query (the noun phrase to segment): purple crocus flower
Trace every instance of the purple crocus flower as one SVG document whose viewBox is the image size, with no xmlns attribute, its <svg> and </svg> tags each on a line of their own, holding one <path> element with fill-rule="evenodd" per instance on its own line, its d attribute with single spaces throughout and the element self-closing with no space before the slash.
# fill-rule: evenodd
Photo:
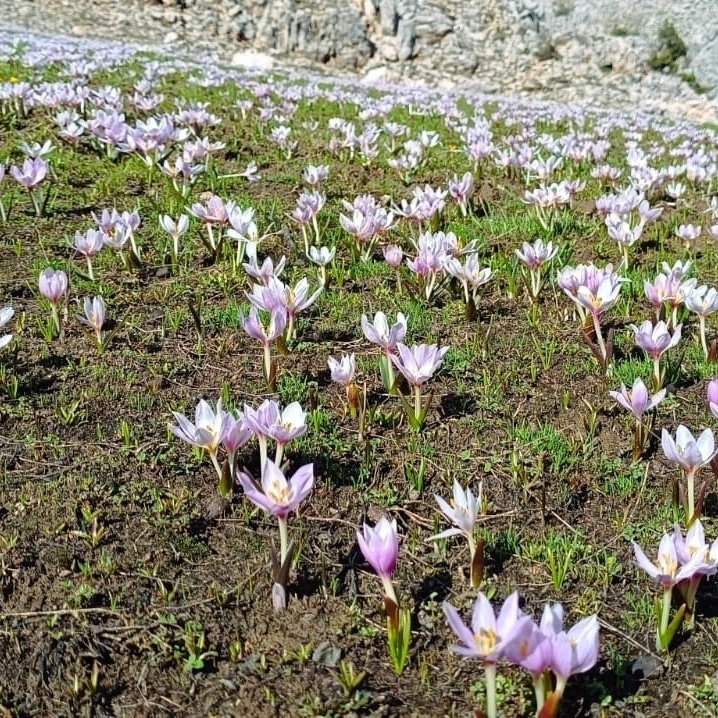
<svg viewBox="0 0 718 718">
<path fill-rule="evenodd" d="M 663 354 L 671 348 L 677 345 L 681 337 L 682 324 L 677 326 L 672 337 L 665 322 L 660 320 L 654 325 L 650 320 L 646 320 L 640 326 L 630 325 L 634 332 L 636 344 L 646 352 L 651 359 L 656 360 L 660 358 Z"/>
<path fill-rule="evenodd" d="M 440 348 L 436 345 L 421 344 L 408 347 L 402 343 L 398 343 L 397 348 L 399 356 L 391 355 L 391 360 L 406 379 L 408 383 L 415 387 L 420 387 L 432 377 L 441 364 L 445 355 L 449 351 L 449 347 Z"/>
<path fill-rule="evenodd" d="M 17 182 L 28 190 L 31 191 L 39 185 L 46 179 L 49 169 L 49 163 L 40 157 L 34 159 L 26 158 L 23 163 L 22 168 L 13 165 L 10 170 L 11 175 Z"/>
<path fill-rule="evenodd" d="M 191 445 L 206 449 L 210 455 L 216 457 L 219 446 L 225 436 L 230 416 L 222 407 L 222 400 L 219 398 L 215 411 L 203 398 L 197 405 L 195 412 L 195 422 L 191 422 L 186 416 L 177 412 L 172 412 L 178 424 L 168 426 L 169 430 L 176 436 Z"/>
<path fill-rule="evenodd" d="M 597 616 L 593 615 L 580 621 L 566 632 L 561 631 L 551 638 L 551 656 L 550 667 L 556 676 L 556 693 L 560 699 L 567 681 L 572 676 L 590 670 L 597 662 L 599 650 L 599 625 Z"/>
<path fill-rule="evenodd" d="M 64 271 L 47 268 L 40 273 L 39 278 L 39 289 L 41 293 L 51 304 L 56 305 L 60 304 L 65 298 L 68 287 L 68 280 L 67 275 Z"/>
<path fill-rule="evenodd" d="M 653 409 L 665 398 L 666 390 L 664 389 L 656 393 L 650 398 L 647 388 L 640 377 L 635 379 L 631 390 L 627 390 L 626 386 L 622 383 L 619 391 L 610 391 L 609 394 L 622 406 L 634 415 L 639 422 L 642 418 L 643 414 Z"/>
<path fill-rule="evenodd" d="M 257 308 L 253 306 L 248 316 L 241 319 L 242 325 L 247 334 L 259 341 L 266 347 L 282 335 L 285 329 L 287 321 L 287 317 L 286 312 L 278 309 L 271 311 L 270 316 L 269 323 L 265 325 L 261 320 Z"/>
<path fill-rule="evenodd" d="M 344 355 L 338 360 L 330 356 L 328 359 L 328 364 L 330 371 L 332 380 L 342 386 L 347 387 L 353 383 L 356 369 L 356 365 L 355 354 Z"/>
<path fill-rule="evenodd" d="M 636 565 L 644 571 L 654 580 L 666 590 L 671 588 L 679 583 L 692 577 L 703 568 L 705 556 L 699 552 L 692 556 L 689 561 L 680 566 L 674 538 L 668 534 L 664 534 L 659 546 L 656 562 L 651 562 L 637 543 L 633 542 L 633 546 Z"/>
<path fill-rule="evenodd" d="M 707 390 L 707 397 L 709 404 L 710 410 L 714 417 L 718 418 L 718 379 L 714 379 L 709 382 Z"/>
<path fill-rule="evenodd" d="M 453 652 L 465 657 L 479 658 L 486 664 L 496 664 L 505 654 L 506 647 L 530 620 L 519 608 L 517 592 L 512 593 L 504 602 L 497 617 L 488 599 L 483 593 L 479 591 L 473 610 L 470 628 L 464 624 L 457 610 L 449 602 L 444 602 L 443 608 L 451 628 L 459 639 L 459 644 L 450 648 Z"/>
<path fill-rule="evenodd" d="M 386 517 L 382 517 L 373 528 L 365 523 L 362 531 L 357 531 L 357 542 L 364 558 L 372 567 L 383 582 L 391 581 L 397 564 L 399 543 L 396 519 L 389 521 Z"/>
<path fill-rule="evenodd" d="M 700 467 L 710 462 L 715 454 L 715 446 L 714 435 L 711 429 L 705 429 L 697 439 L 684 425 L 679 425 L 676 431 L 675 441 L 666 429 L 662 430 L 661 442 L 664 453 L 668 459 L 677 463 L 684 468 L 687 474 L 694 475 Z"/>
<path fill-rule="evenodd" d="M 265 463 L 260 489 L 249 475 L 243 472 L 239 472 L 239 481 L 243 488 L 248 499 L 253 503 L 279 519 L 286 521 L 288 515 L 297 509 L 299 505 L 312 491 L 314 484 L 314 475 L 313 464 L 308 464 L 299 468 L 288 481 L 284 474 L 270 458 Z"/>
<path fill-rule="evenodd" d="M 361 322 L 362 330 L 366 339 L 372 343 L 381 347 L 387 355 L 393 353 L 399 343 L 403 341 L 407 330 L 407 321 L 405 316 L 400 311 L 397 315 L 397 322 L 390 327 L 386 315 L 380 311 L 375 314 L 373 321 L 370 323 L 366 315 L 362 315 Z"/>
</svg>

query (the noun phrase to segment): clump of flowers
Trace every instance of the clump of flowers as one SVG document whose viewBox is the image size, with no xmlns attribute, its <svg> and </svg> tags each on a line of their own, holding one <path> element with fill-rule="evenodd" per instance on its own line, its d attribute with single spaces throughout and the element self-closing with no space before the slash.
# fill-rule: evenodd
<svg viewBox="0 0 718 718">
<path fill-rule="evenodd" d="M 695 598 L 700 581 L 704 576 L 715 574 L 718 557 L 718 541 L 709 547 L 705 542 L 703 528 L 697 519 L 685 537 L 677 525 L 673 535 L 664 534 L 659 546 L 656 561 L 651 562 L 637 543 L 633 542 L 636 565 L 644 571 L 663 588 L 663 599 L 656 599 L 656 610 L 658 621 L 656 640 L 657 651 L 667 651 L 686 614 L 692 617 L 694 610 Z M 671 620 L 670 613 L 675 591 L 682 596 L 683 601 Z"/>
<path fill-rule="evenodd" d="M 606 370 L 611 359 L 613 350 L 613 331 L 609 331 L 607 341 L 603 337 L 601 325 L 605 314 L 618 300 L 623 281 L 613 270 L 613 266 L 609 264 L 604 268 L 599 268 L 591 264 L 566 267 L 559 273 L 557 282 L 566 295 L 573 301 L 582 320 L 582 328 L 584 336 L 604 371 Z"/>
<path fill-rule="evenodd" d="M 222 399 L 218 400 L 215 410 L 203 398 L 196 406 L 194 423 L 184 415 L 177 412 L 171 412 L 178 424 L 167 427 L 177 437 L 189 444 L 208 453 L 219 479 L 219 494 L 224 497 L 230 497 L 232 493 L 235 459 L 237 451 L 248 442 L 252 434 L 242 415 L 236 417 L 223 408 Z M 218 454 L 220 446 L 224 446 L 228 454 L 228 470 L 225 472 L 218 459 Z"/>
<path fill-rule="evenodd" d="M 497 666 L 500 661 L 507 660 L 527 670 L 532 677 L 537 703 L 537 714 L 544 718 L 556 716 L 568 680 L 571 676 L 590 670 L 598 660 L 599 642 L 599 623 L 595 615 L 583 619 L 567 631 L 563 629 L 563 608 L 558 604 L 546 606 L 539 627 L 519 607 L 519 596 L 515 591 L 506 599 L 497 616 L 485 594 L 479 592 L 473 610 L 470 627 L 464 624 L 456 608 L 446 601 L 443 606 L 449 625 L 460 641 L 451 651 L 465 657 L 478 659 L 484 664 L 486 692 L 486 718 L 497 718 L 496 681 Z"/>
</svg>

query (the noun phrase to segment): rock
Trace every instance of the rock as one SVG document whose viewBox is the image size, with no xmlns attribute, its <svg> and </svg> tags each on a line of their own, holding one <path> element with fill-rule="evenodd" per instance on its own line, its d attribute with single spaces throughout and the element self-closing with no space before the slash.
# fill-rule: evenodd
<svg viewBox="0 0 718 718">
<path fill-rule="evenodd" d="M 247 68 L 253 68 L 269 70 L 274 67 L 275 62 L 273 57 L 264 53 L 248 51 L 240 51 L 234 53 L 231 58 L 230 62 L 233 66 L 237 66 Z"/>
<path fill-rule="evenodd" d="M 362 82 L 369 84 L 379 84 L 391 82 L 397 79 L 397 75 L 384 65 L 380 65 L 367 70 L 363 77 Z"/>
<path fill-rule="evenodd" d="M 163 39 L 163 43 L 167 45 L 170 44 L 175 44 L 179 39 L 178 33 L 174 31 L 170 31 L 165 35 Z"/>
<path fill-rule="evenodd" d="M 417 14 L 414 20 L 416 36 L 424 42 L 431 44 L 439 41 L 454 30 L 454 19 L 439 7 L 435 5 L 423 8 L 421 14 Z"/>
<path fill-rule="evenodd" d="M 643 679 L 659 674 L 663 669 L 663 664 L 661 660 L 649 654 L 644 654 L 631 664 L 631 672 L 635 677 Z"/>
<path fill-rule="evenodd" d="M 333 668 L 337 666 L 341 658 L 342 651 L 339 647 L 325 640 L 316 647 L 312 655 L 312 661 L 330 668 Z"/>
<path fill-rule="evenodd" d="M 380 0 L 379 5 L 380 28 L 382 33 L 386 35 L 395 35 L 397 31 L 398 19 L 398 15 L 395 0 Z"/>
<path fill-rule="evenodd" d="M 398 60 L 404 62 L 411 59 L 414 53 L 414 48 L 416 36 L 415 29 L 413 22 L 400 19 L 398 26 L 397 36 L 399 43 Z"/>
<path fill-rule="evenodd" d="M 378 52 L 382 59 L 391 62 L 396 62 L 399 58 L 399 51 L 398 44 L 395 38 L 385 38 L 379 47 Z"/>
</svg>

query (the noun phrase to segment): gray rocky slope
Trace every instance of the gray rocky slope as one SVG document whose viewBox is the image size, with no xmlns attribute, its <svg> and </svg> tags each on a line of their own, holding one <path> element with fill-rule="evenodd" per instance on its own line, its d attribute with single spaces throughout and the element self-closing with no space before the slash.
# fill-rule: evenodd
<svg viewBox="0 0 718 718">
<path fill-rule="evenodd" d="M 334 71 L 360 72 L 370 81 L 385 82 L 404 81 L 464 87 L 486 92 L 511 93 L 567 102 L 585 102 L 624 110 L 649 109 L 702 121 L 718 122 L 718 3 L 714 0 L 654 0 L 638 3 L 621 0 L 361 0 L 0 0 L 0 26 L 87 36 L 119 38 L 147 45 L 214 54 L 216 58 L 243 64 L 286 62 L 328 66 Z M 688 49 L 676 73 L 651 71 L 648 60 L 658 45 L 659 29 L 666 20 L 672 23 Z M 707 90 L 699 94 L 695 90 L 699 85 Z"/>
</svg>

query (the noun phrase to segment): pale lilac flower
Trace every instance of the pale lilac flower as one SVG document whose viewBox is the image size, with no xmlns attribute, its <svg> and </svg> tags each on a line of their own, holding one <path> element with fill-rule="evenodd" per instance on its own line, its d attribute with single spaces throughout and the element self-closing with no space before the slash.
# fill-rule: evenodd
<svg viewBox="0 0 718 718">
<path fill-rule="evenodd" d="M 450 504 L 438 495 L 434 497 L 442 513 L 455 526 L 431 537 L 430 540 L 442 539 L 457 535 L 463 535 L 472 542 L 476 524 L 481 507 L 482 493 L 482 485 L 479 484 L 478 496 L 474 496 L 470 488 L 463 490 L 458 481 L 454 479 L 453 486 L 453 499 Z"/>
<path fill-rule="evenodd" d="M 693 289 L 686 294 L 684 302 L 687 308 L 700 316 L 705 317 L 718 311 L 718 291 L 713 288 L 708 288 L 705 284 Z"/>
<path fill-rule="evenodd" d="M 314 475 L 313 464 L 308 464 L 299 468 L 289 480 L 271 459 L 267 459 L 262 473 L 261 490 L 250 476 L 244 472 L 240 472 L 238 478 L 247 498 L 258 507 L 277 517 L 281 521 L 286 520 L 290 513 L 296 511 L 300 504 L 312 491 L 314 484 Z"/>
<path fill-rule="evenodd" d="M 336 254 L 336 247 L 329 248 L 325 246 L 320 247 L 312 246 L 309 249 L 309 257 L 311 261 L 320 266 L 325 267 L 332 262 Z"/>
<path fill-rule="evenodd" d="M 705 429 L 697 439 L 682 423 L 677 427 L 675 441 L 666 428 L 662 430 L 661 444 L 666 457 L 682 466 L 688 474 L 695 474 L 700 467 L 710 462 L 715 454 L 714 435 L 711 429 Z"/>
<path fill-rule="evenodd" d="M 241 412 L 237 418 L 230 413 L 226 411 L 226 423 L 224 432 L 221 443 L 227 452 L 230 458 L 230 467 L 233 472 L 233 458 L 238 450 L 244 446 L 253 436 L 253 432 L 246 423 Z"/>
<path fill-rule="evenodd" d="M 39 289 L 42 295 L 53 305 L 57 305 L 64 301 L 67 293 L 68 285 L 68 280 L 67 275 L 64 271 L 47 268 L 40 273 L 39 278 Z"/>
<path fill-rule="evenodd" d="M 77 231 L 75 234 L 74 247 L 77 252 L 87 258 L 88 260 L 97 255 L 104 245 L 104 237 L 102 232 L 98 229 L 90 228 L 84 233 Z"/>
<path fill-rule="evenodd" d="M 387 355 L 394 352 L 398 344 L 404 340 L 407 329 L 407 320 L 403 313 L 399 312 L 397 315 L 397 321 L 390 328 L 386 315 L 380 311 L 375 314 L 372 324 L 368 321 L 367 315 L 363 314 L 361 320 L 361 325 L 365 338 L 370 342 L 381 347 Z"/>
<path fill-rule="evenodd" d="M 660 320 L 654 325 L 650 320 L 646 320 L 640 326 L 630 325 L 634 332 L 636 344 L 646 352 L 651 359 L 657 360 L 667 351 L 677 345 L 681 337 L 682 324 L 676 327 L 672 337 L 665 322 Z"/>
<path fill-rule="evenodd" d="M 707 390 L 707 397 L 709 404 L 710 410 L 714 417 L 718 418 L 718 379 L 714 379 L 709 382 Z"/>
<path fill-rule="evenodd" d="M 6 326 L 12 319 L 15 313 L 13 307 L 7 306 L 0 309 L 0 329 Z M 0 336 L 0 350 L 4 349 L 12 341 L 13 335 L 10 334 Z"/>
<path fill-rule="evenodd" d="M 207 450 L 210 455 L 216 457 L 218 449 L 224 438 L 230 416 L 223 408 L 221 399 L 217 401 L 216 411 L 203 399 L 198 402 L 195 411 L 195 422 L 191 422 L 185 415 L 173 411 L 172 413 L 178 425 L 168 425 L 169 429 L 174 435 L 193 446 L 199 447 Z"/>
<path fill-rule="evenodd" d="M 552 639 L 561 632 L 563 624 L 563 607 L 559 604 L 545 604 L 539 626 L 532 621 L 526 623 L 525 628 L 508 643 L 505 650 L 505 657 L 512 662 L 528 671 L 535 683 L 539 680 L 543 681 L 543 674 L 550 668 L 552 657 Z M 536 706 L 539 711 L 540 706 Z"/>
<path fill-rule="evenodd" d="M 179 248 L 180 238 L 189 230 L 189 217 L 182 213 L 175 221 L 171 216 L 162 214 L 159 218 L 159 223 L 163 230 L 169 234 L 173 242 L 173 254 L 175 261 L 179 254 Z"/>
<path fill-rule="evenodd" d="M 553 246 L 552 242 L 544 243 L 541 239 L 537 239 L 532 245 L 527 242 L 523 242 L 522 250 L 515 250 L 515 254 L 521 261 L 525 263 L 528 269 L 533 270 L 541 268 L 546 263 L 550 261 L 557 255 L 559 248 Z"/>
<path fill-rule="evenodd" d="M 357 531 L 357 542 L 363 556 L 383 582 L 391 581 L 396 567 L 398 556 L 399 541 L 396 520 L 389 521 L 386 517 L 382 517 L 373 528 L 365 523 L 362 531 Z"/>
<path fill-rule="evenodd" d="M 436 345 L 419 344 L 409 347 L 402 343 L 398 343 L 396 347 L 399 355 L 392 354 L 390 358 L 396 367 L 406 379 L 409 384 L 415 387 L 420 387 L 431 378 L 440 366 L 446 353 L 450 350 L 448 346 L 440 348 Z"/>
<path fill-rule="evenodd" d="M 282 256 L 275 267 L 272 257 L 266 257 L 263 261 L 261 267 L 257 263 L 257 259 L 255 254 L 251 254 L 249 258 L 249 262 L 243 264 L 246 273 L 256 279 L 259 279 L 265 286 L 269 286 L 272 279 L 280 277 L 286 265 L 286 257 Z"/>
<path fill-rule="evenodd" d="M 597 616 L 593 615 L 580 621 L 566 632 L 562 631 L 551 637 L 551 655 L 550 668 L 557 677 L 556 691 L 560 696 L 568 679 L 572 676 L 589 670 L 597 663 L 599 651 L 599 625 Z"/>
<path fill-rule="evenodd" d="M 446 273 L 458 279 L 462 286 L 464 294 L 464 299 L 467 304 L 472 300 L 475 304 L 478 299 L 478 290 L 492 278 L 493 272 L 490 267 L 481 267 L 479 260 L 476 254 L 470 254 L 463 264 L 455 257 L 447 258 L 444 263 L 444 269 Z"/>
<path fill-rule="evenodd" d="M 269 428 L 279 421 L 280 413 L 278 404 L 273 400 L 265 400 L 256 410 L 245 404 L 244 412 L 245 421 L 258 439 L 266 439 L 270 437 Z"/>
<path fill-rule="evenodd" d="M 253 306 L 250 311 L 249 315 L 241 318 L 241 322 L 244 329 L 251 337 L 259 341 L 266 347 L 282 335 L 286 327 L 287 319 L 286 313 L 280 309 L 276 309 L 270 312 L 270 316 L 268 324 L 263 324 L 260 318 L 257 308 Z"/>
<path fill-rule="evenodd" d="M 460 180 L 455 174 L 453 179 L 449 183 L 449 194 L 455 200 L 459 206 L 463 215 L 466 215 L 469 200 L 474 188 L 474 177 L 470 172 L 466 172 Z"/>
<path fill-rule="evenodd" d="M 46 179 L 49 169 L 49 163 L 40 157 L 33 159 L 26 158 L 23 163 L 22 168 L 13 165 L 10 169 L 11 176 L 22 186 L 31 191 L 39 185 Z"/>
<path fill-rule="evenodd" d="M 650 398 L 647 388 L 640 377 L 635 379 L 631 390 L 627 390 L 626 386 L 622 383 L 619 391 L 610 391 L 609 394 L 622 406 L 634 415 L 638 421 L 641 421 L 643 414 L 650 411 L 658 405 L 666 397 L 666 390 L 664 389 L 656 393 Z"/>
<path fill-rule="evenodd" d="M 484 663 L 494 664 L 504 657 L 506 648 L 514 638 L 530 620 L 518 607 L 518 593 L 514 592 L 505 600 L 497 617 L 486 595 L 479 591 L 473 610 L 470 628 L 464 624 L 457 610 L 449 602 L 444 602 L 443 608 L 451 628 L 459 640 L 459 644 L 450 648 L 454 652 L 465 657 L 480 658 Z"/>
<path fill-rule="evenodd" d="M 285 445 L 290 441 L 302 435 L 306 432 L 306 412 L 303 411 L 299 402 L 292 402 L 285 407 L 274 423 L 267 427 L 267 435 L 275 440 L 278 445 Z"/>
<path fill-rule="evenodd" d="M 382 249 L 383 256 L 387 264 L 394 269 L 397 269 L 401 266 L 403 258 L 403 251 L 401 247 L 397 245 L 385 245 Z"/>
<path fill-rule="evenodd" d="M 685 247 L 690 248 L 695 240 L 700 236 L 701 230 L 701 226 L 689 224 L 684 224 L 677 227 L 674 234 L 679 238 L 682 239 Z"/>
<path fill-rule="evenodd" d="M 684 580 L 692 578 L 703 565 L 704 557 L 699 552 L 686 563 L 681 566 L 678 557 L 675 543 L 673 537 L 668 534 L 664 534 L 659 546 L 656 562 L 651 562 L 637 543 L 632 541 L 636 565 L 644 571 L 654 580 L 665 589 L 669 589 Z"/>
<path fill-rule="evenodd" d="M 310 186 L 319 186 L 326 180 L 329 174 L 329 167 L 326 165 L 313 166 L 315 165 L 308 165 L 305 169 L 303 175 L 303 181 Z"/>
<path fill-rule="evenodd" d="M 349 355 L 343 355 L 339 361 L 330 356 L 328 359 L 328 366 L 330 370 L 332 380 L 342 386 L 347 387 L 353 383 L 356 370 L 356 362 L 354 353 Z"/>
<path fill-rule="evenodd" d="M 81 322 L 94 329 L 98 343 L 102 343 L 102 329 L 104 325 L 106 316 L 106 308 L 104 300 L 100 295 L 93 298 L 87 297 L 84 300 L 84 316 L 79 317 Z"/>
<path fill-rule="evenodd" d="M 684 538 L 680 525 L 676 524 L 674 528 L 673 541 L 676 548 L 676 554 L 679 561 L 682 566 L 689 564 L 694 558 L 699 557 L 703 559 L 703 564 L 696 569 L 696 574 L 701 576 L 714 575 L 718 569 L 711 557 L 711 545 L 706 542 L 704 529 L 700 520 L 696 519 L 688 530 Z"/>
</svg>

